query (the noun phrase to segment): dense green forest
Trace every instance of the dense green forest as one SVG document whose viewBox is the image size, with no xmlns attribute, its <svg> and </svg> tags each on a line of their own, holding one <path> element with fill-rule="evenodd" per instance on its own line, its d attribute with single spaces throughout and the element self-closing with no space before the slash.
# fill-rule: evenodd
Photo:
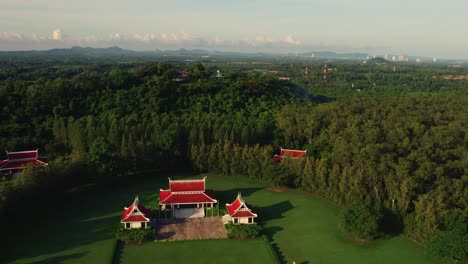
<svg viewBox="0 0 468 264">
<path fill-rule="evenodd" d="M 300 188 L 335 201 L 345 207 L 358 200 L 382 212 L 381 232 L 403 232 L 412 239 L 427 243 L 436 254 L 459 260 L 466 260 L 466 230 L 468 211 L 467 170 L 468 86 L 467 80 L 444 80 L 431 77 L 446 74 L 466 74 L 466 70 L 441 67 L 398 65 L 398 71 L 391 65 L 364 65 L 356 63 L 335 63 L 324 81 L 322 63 L 310 64 L 311 74 L 304 77 L 304 63 L 233 64 L 210 62 L 204 63 L 130 62 L 120 63 L 92 62 L 60 63 L 48 61 L 25 65 L 9 61 L 0 66 L 0 149 L 12 151 L 39 148 L 41 156 L 47 156 L 51 162 L 46 168 L 28 168 L 15 180 L 4 179 L 1 188 L 0 215 L 10 214 L 20 201 L 45 199 L 46 195 L 92 181 L 110 185 L 112 177 L 148 169 L 169 170 L 174 168 L 250 177 L 280 185 Z M 286 158 L 280 165 L 274 163 L 273 156 L 282 148 L 308 149 L 308 156 L 303 159 Z M 180 70 L 187 70 L 189 78 L 176 82 Z M 224 78 L 212 78 L 217 69 L 223 70 Z M 449 244 L 457 250 L 443 249 L 443 244 Z M 288 76 L 291 80 L 280 80 L 278 76 Z M 461 242 L 465 250 L 459 251 Z"/>
</svg>

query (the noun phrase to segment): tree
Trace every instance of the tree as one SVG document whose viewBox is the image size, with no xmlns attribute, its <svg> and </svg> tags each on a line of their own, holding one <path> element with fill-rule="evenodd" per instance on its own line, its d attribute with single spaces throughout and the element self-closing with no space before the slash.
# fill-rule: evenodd
<svg viewBox="0 0 468 264">
<path fill-rule="evenodd" d="M 116 88 L 120 89 L 124 88 L 128 88 L 130 87 L 126 87 L 130 82 L 130 77 L 129 73 L 120 69 L 116 68 L 113 68 L 109 73 L 109 78 L 113 87 Z"/>
<path fill-rule="evenodd" d="M 365 203 L 356 201 L 351 203 L 343 212 L 340 222 L 345 231 L 353 235 L 358 238 L 368 240 L 373 239 L 377 237 L 379 233 L 379 227 L 382 216 L 380 210 L 376 209 Z"/>
<path fill-rule="evenodd" d="M 93 143 L 88 154 L 88 158 L 91 163 L 95 168 L 99 176 L 103 177 L 108 177 L 112 175 L 116 175 L 120 170 L 120 163 L 119 154 L 117 148 L 108 141 L 103 138 L 99 138 L 93 142 Z"/>
<path fill-rule="evenodd" d="M 201 63 L 198 63 L 194 65 L 189 69 L 189 76 L 198 79 L 207 77 L 206 69 L 205 68 Z"/>
<path fill-rule="evenodd" d="M 442 257 L 450 260 L 457 261 L 464 263 L 468 262 L 468 223 L 465 217 L 461 213 L 455 212 L 450 212 L 445 218 L 445 230 L 436 235 L 430 240 L 426 243 L 427 250 L 430 254 Z"/>
</svg>

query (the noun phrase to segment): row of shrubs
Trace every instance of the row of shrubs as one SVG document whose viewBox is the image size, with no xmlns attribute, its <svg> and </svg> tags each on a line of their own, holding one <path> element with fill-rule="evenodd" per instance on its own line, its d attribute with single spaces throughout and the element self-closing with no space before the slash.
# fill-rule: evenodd
<svg viewBox="0 0 468 264">
<path fill-rule="evenodd" d="M 146 241 L 154 240 L 154 232 L 152 227 L 150 228 L 141 228 L 129 229 L 125 229 L 121 226 L 116 233 L 116 238 L 121 241 L 127 244 L 131 243 L 135 243 L 140 244 Z"/>
<path fill-rule="evenodd" d="M 261 231 L 262 231 L 262 227 L 258 224 L 257 223 L 249 224 L 243 224 L 235 225 L 230 221 L 226 224 L 226 228 L 228 233 L 229 238 L 242 239 L 254 238 L 259 236 Z"/>
</svg>

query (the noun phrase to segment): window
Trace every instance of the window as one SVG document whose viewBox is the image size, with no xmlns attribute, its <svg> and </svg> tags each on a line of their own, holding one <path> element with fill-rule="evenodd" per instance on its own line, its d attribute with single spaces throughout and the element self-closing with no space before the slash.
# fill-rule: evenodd
<svg viewBox="0 0 468 264">
<path fill-rule="evenodd" d="M 145 222 L 141 222 L 141 228 L 145 228 L 146 227 L 146 223 Z"/>
<path fill-rule="evenodd" d="M 130 223 L 126 223 L 125 226 L 125 228 L 130 228 Z"/>
</svg>

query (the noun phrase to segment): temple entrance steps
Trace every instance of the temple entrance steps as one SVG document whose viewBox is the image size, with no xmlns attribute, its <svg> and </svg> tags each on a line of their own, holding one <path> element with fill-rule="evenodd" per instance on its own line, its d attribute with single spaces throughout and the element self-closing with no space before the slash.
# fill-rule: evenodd
<svg viewBox="0 0 468 264">
<path fill-rule="evenodd" d="M 204 209 L 202 208 L 186 208 L 182 209 L 174 209 L 174 214 L 175 218 L 180 218 L 184 219 L 189 218 L 198 218 L 203 217 L 205 216 Z"/>
<path fill-rule="evenodd" d="M 212 239 L 218 239 L 227 238 L 227 232 L 222 221 L 221 217 L 204 217 L 202 218 L 171 219 L 159 222 L 156 228 L 156 238 L 159 240 L 189 240 Z"/>
</svg>

